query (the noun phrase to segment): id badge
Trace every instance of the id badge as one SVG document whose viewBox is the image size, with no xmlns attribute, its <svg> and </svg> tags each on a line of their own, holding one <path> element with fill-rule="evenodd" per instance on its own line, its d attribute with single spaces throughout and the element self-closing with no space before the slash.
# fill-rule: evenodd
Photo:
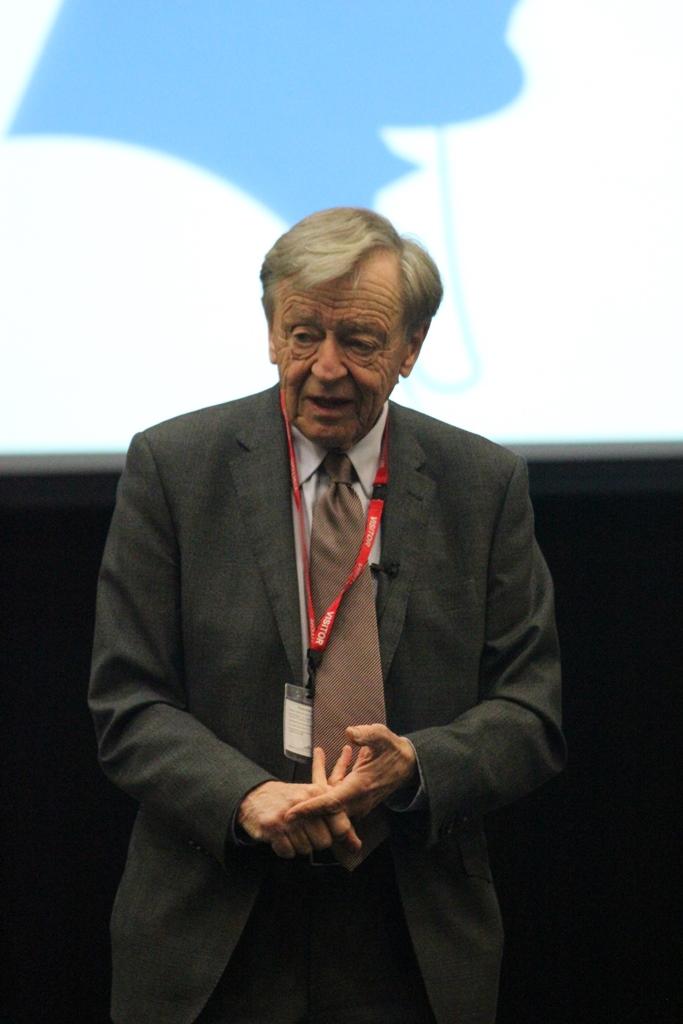
<svg viewBox="0 0 683 1024">
<path fill-rule="evenodd" d="M 312 755 L 312 717 L 313 705 L 311 696 L 304 687 L 291 684 L 285 684 L 283 719 L 284 753 L 288 758 L 298 762 L 308 762 Z"/>
</svg>

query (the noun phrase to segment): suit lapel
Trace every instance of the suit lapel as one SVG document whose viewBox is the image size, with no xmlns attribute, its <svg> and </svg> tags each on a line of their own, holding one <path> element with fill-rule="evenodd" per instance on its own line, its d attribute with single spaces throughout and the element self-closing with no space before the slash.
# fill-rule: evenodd
<svg viewBox="0 0 683 1024">
<path fill-rule="evenodd" d="M 386 505 L 382 527 L 382 565 L 395 567 L 395 574 L 382 573 L 379 580 L 377 609 L 378 615 L 381 658 L 385 682 L 402 631 L 408 597 L 421 553 L 421 543 L 434 491 L 434 482 L 424 472 L 425 454 L 404 419 L 399 408 L 392 404 L 390 408 L 389 456 L 390 476 Z"/>
<path fill-rule="evenodd" d="M 301 632 L 296 564 L 291 507 L 291 487 L 285 436 L 278 404 L 278 387 L 264 395 L 263 415 L 252 418 L 237 435 L 238 451 L 230 460 L 232 474 L 254 557 L 270 600 L 277 625 L 287 656 L 294 681 L 300 681 L 302 666 Z"/>
</svg>

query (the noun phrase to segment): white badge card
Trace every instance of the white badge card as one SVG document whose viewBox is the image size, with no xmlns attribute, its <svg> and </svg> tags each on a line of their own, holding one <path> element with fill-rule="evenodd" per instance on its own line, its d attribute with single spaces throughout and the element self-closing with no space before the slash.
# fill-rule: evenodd
<svg viewBox="0 0 683 1024">
<path fill-rule="evenodd" d="M 312 712 L 313 708 L 311 696 L 304 687 L 286 683 L 285 690 L 283 716 L 284 752 L 287 757 L 298 762 L 307 762 L 312 757 Z"/>
</svg>

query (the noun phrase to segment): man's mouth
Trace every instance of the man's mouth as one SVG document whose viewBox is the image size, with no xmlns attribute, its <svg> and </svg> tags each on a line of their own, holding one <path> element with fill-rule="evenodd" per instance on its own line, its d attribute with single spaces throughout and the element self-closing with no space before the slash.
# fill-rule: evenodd
<svg viewBox="0 0 683 1024">
<path fill-rule="evenodd" d="M 346 408 L 352 400 L 348 398 L 317 395 L 309 395 L 308 399 L 317 409 L 327 411 L 336 411 Z"/>
</svg>

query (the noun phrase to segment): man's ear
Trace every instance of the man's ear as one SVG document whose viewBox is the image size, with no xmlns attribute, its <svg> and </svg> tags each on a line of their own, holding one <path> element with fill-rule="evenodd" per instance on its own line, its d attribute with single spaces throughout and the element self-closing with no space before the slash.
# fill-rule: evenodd
<svg viewBox="0 0 683 1024">
<path fill-rule="evenodd" d="M 409 376 L 418 358 L 421 348 L 430 326 L 430 321 L 428 321 L 412 329 L 406 340 L 407 350 L 399 370 L 400 376 L 405 377 Z"/>
<path fill-rule="evenodd" d="M 277 363 L 277 349 L 276 347 L 274 330 L 271 324 L 268 333 L 268 348 L 270 361 L 273 365 Z"/>
</svg>

